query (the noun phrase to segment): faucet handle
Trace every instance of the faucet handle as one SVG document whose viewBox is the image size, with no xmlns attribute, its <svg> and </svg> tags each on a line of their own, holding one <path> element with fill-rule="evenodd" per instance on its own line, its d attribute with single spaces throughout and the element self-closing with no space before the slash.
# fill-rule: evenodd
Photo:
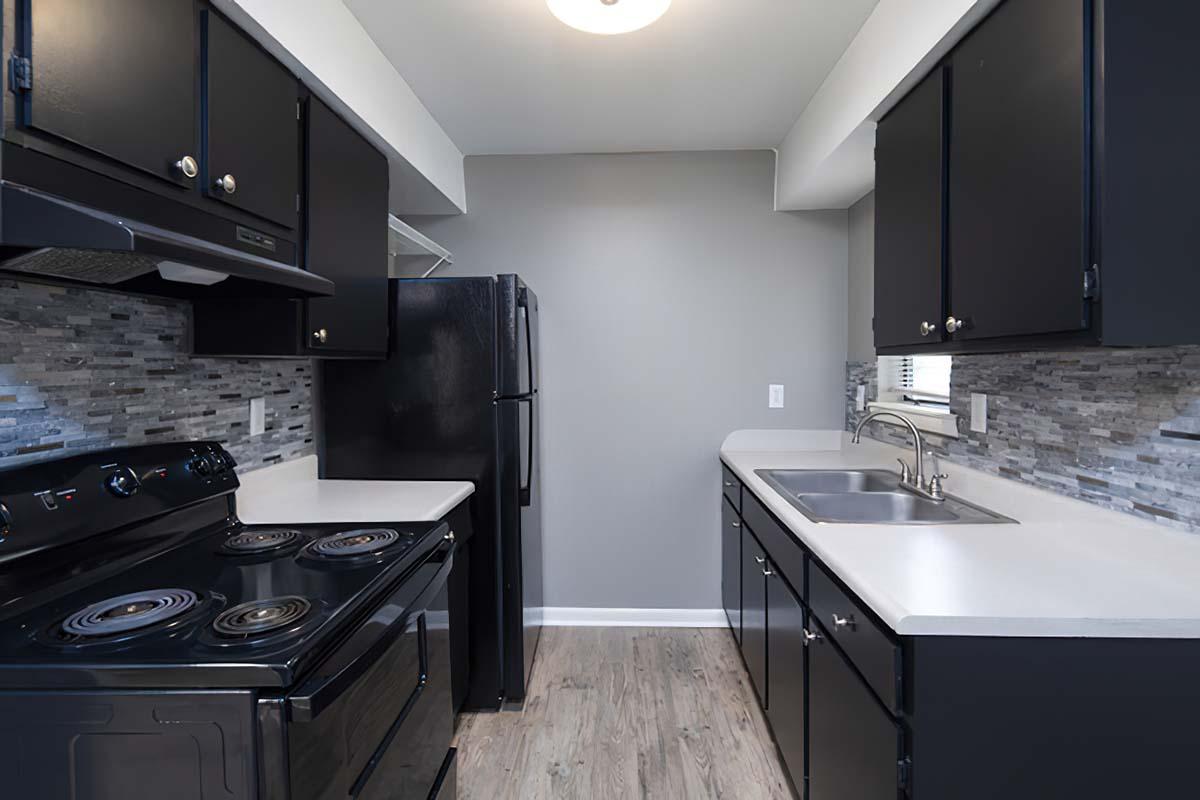
<svg viewBox="0 0 1200 800">
<path fill-rule="evenodd" d="M 901 458 L 896 459 L 901 466 L 901 474 L 900 479 L 902 484 L 910 484 L 912 481 L 912 471 L 908 464 Z"/>
<path fill-rule="evenodd" d="M 936 499 L 942 499 L 944 496 L 942 481 L 950 476 L 941 472 L 940 474 L 935 474 L 931 477 L 927 490 L 930 496 Z"/>
</svg>

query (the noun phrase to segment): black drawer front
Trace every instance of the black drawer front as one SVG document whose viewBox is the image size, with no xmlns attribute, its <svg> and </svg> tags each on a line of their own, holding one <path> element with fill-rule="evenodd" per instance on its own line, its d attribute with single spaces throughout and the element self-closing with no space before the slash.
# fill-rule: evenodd
<svg viewBox="0 0 1200 800">
<path fill-rule="evenodd" d="M 760 541 L 778 570 L 785 576 L 788 582 L 796 592 L 800 593 L 802 602 L 807 602 L 807 590 L 805 580 L 805 549 L 789 532 L 779 525 L 760 502 L 750 491 L 746 491 L 742 510 L 744 522 Z"/>
<path fill-rule="evenodd" d="M 809 571 L 809 605 L 813 614 L 864 677 L 886 706 L 898 714 L 901 707 L 901 667 L 900 648 L 871 618 L 861 605 L 840 588 L 815 561 Z"/>
<path fill-rule="evenodd" d="M 731 470 L 730 470 L 723 463 L 721 467 L 723 492 L 740 514 L 742 508 L 741 495 L 741 483 Z"/>
</svg>

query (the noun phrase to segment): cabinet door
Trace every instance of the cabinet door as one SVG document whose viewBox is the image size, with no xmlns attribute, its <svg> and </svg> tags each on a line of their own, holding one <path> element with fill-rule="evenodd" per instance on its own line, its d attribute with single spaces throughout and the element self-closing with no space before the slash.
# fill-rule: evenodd
<svg viewBox="0 0 1200 800">
<path fill-rule="evenodd" d="M 945 312 L 943 300 L 944 272 L 944 209 L 945 187 L 944 108 L 944 73 L 939 67 L 879 122 L 876 137 L 876 233 L 874 284 L 874 331 L 876 347 L 932 343 L 943 339 Z"/>
<path fill-rule="evenodd" d="M 1085 110 L 1086 85 L 1085 6 L 1084 0 L 1007 0 L 963 41 L 952 57 L 949 174 L 949 315 L 967 322 L 967 328 L 954 336 L 960 339 L 1066 332 L 1084 328 L 1085 211 L 1088 162 Z"/>
<path fill-rule="evenodd" d="M 741 644 L 742 638 L 741 613 L 741 522 L 736 512 L 727 499 L 723 499 L 721 520 L 722 578 L 722 590 L 723 604 L 730 627 L 737 641 Z"/>
<path fill-rule="evenodd" d="M 747 528 L 742 527 L 742 638 L 741 643 L 743 656 L 754 687 L 764 708 L 769 704 L 766 668 L 767 651 L 766 567 L 766 554 Z"/>
<path fill-rule="evenodd" d="M 767 581 L 768 658 L 767 663 L 770 703 L 768 717 L 778 746 L 794 784 L 798 787 L 803 786 L 806 769 L 806 721 L 805 682 L 807 665 L 806 648 L 806 614 L 803 606 L 780 574 L 773 570 Z"/>
<path fill-rule="evenodd" d="M 32 84 L 18 113 L 26 126 L 112 159 L 124 165 L 186 186 L 193 182 L 175 165 L 185 157 L 198 158 L 195 66 L 196 16 L 192 0 L 113 0 L 83 4 L 77 0 L 30 0 L 28 16 Z"/>
<path fill-rule="evenodd" d="M 387 298 L 388 266 L 387 216 L 388 210 L 388 168 L 387 159 L 327 107 L 313 98 L 308 101 L 307 176 L 307 269 L 333 280 L 337 288 L 334 297 L 307 300 L 307 340 L 313 349 L 381 353 L 387 351 L 388 321 Z"/>
<path fill-rule="evenodd" d="M 206 151 L 203 171 L 206 193 L 220 202 L 293 229 L 298 224 L 298 193 L 300 166 L 298 96 L 300 87 L 295 78 L 261 49 L 214 12 L 204 12 L 203 44 Z"/>
<path fill-rule="evenodd" d="M 815 621 L 810 618 L 809 630 L 819 635 L 808 646 L 809 694 L 809 800 L 883 800 L 899 797 L 898 765 L 901 757 L 901 740 L 898 726 L 882 708 Z"/>
</svg>

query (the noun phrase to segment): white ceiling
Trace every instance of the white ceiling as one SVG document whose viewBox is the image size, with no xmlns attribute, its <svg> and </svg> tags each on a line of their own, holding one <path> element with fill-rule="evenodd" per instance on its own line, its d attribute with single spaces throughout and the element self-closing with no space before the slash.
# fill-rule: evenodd
<svg viewBox="0 0 1200 800">
<path fill-rule="evenodd" d="M 619 36 L 596 36 L 572 30 L 553 17 L 543 0 L 344 0 L 365 29 L 464 154 L 593 152 L 762 148 L 778 146 L 879 0 L 675 0 L 665 16 L 647 29 Z"/>
</svg>

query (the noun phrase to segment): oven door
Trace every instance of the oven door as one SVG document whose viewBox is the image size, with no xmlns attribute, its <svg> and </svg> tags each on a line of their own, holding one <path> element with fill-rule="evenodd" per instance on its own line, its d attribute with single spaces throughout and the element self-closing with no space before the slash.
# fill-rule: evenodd
<svg viewBox="0 0 1200 800">
<path fill-rule="evenodd" d="M 448 542 L 410 576 L 352 637 L 285 701 L 287 712 L 287 744 L 290 800 L 365 798 L 427 798 L 442 774 L 450 747 L 453 725 L 449 657 L 449 639 L 446 582 L 452 563 Z"/>
</svg>

